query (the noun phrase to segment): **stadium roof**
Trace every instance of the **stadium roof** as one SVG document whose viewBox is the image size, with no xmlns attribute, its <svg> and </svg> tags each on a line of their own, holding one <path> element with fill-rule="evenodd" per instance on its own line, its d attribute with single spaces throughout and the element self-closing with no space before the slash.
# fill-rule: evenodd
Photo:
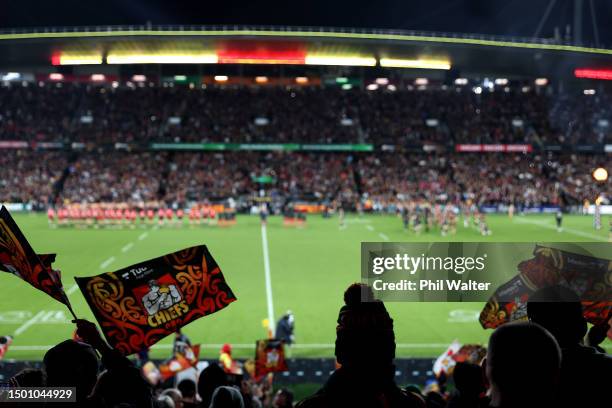
<svg viewBox="0 0 612 408">
<path fill-rule="evenodd" d="M 3 56 L 0 68 L 43 67 L 52 65 L 162 63 L 237 63 L 315 65 L 349 65 L 447 69 L 454 66 L 457 70 L 488 74 L 568 76 L 578 67 L 608 67 L 612 65 L 612 50 L 574 45 L 548 39 L 394 30 L 305 27 L 237 26 L 147 26 L 120 26 L 18 29 L 0 30 L 0 51 Z M 429 62 L 439 63 L 428 67 Z"/>
</svg>

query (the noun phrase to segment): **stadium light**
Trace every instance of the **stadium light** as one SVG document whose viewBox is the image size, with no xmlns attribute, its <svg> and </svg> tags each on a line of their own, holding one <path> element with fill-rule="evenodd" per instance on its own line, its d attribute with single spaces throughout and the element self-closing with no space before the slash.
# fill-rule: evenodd
<svg viewBox="0 0 612 408">
<path fill-rule="evenodd" d="M 473 88 L 473 92 L 476 94 L 481 94 L 482 92 L 482 87 L 478 86 Z"/>
<path fill-rule="evenodd" d="M 141 75 L 137 74 L 132 76 L 132 80 L 135 82 L 145 82 L 147 79 L 145 75 Z"/>
<path fill-rule="evenodd" d="M 55 81 L 60 81 L 64 79 L 64 75 L 60 73 L 53 73 L 49 74 L 49 79 Z"/>
<path fill-rule="evenodd" d="M 506 78 L 496 78 L 495 81 L 495 85 L 504 86 L 508 84 L 508 79 Z"/>
<path fill-rule="evenodd" d="M 216 82 L 227 82 L 229 79 L 229 77 L 225 75 L 217 75 L 213 77 Z"/>
<path fill-rule="evenodd" d="M 605 168 L 601 167 L 599 167 L 594 170 L 592 174 L 593 179 L 598 182 L 603 182 L 607 181 L 608 177 L 608 172 Z"/>
<path fill-rule="evenodd" d="M 375 83 L 379 85 L 387 85 L 389 82 L 388 78 L 376 78 Z"/>
<path fill-rule="evenodd" d="M 352 85 L 348 83 L 344 84 L 342 86 L 343 91 L 344 90 L 348 90 L 352 89 Z"/>
<path fill-rule="evenodd" d="M 540 86 L 546 86 L 548 83 L 548 79 L 546 78 L 536 78 L 534 82 L 535 82 L 535 85 Z"/>
<path fill-rule="evenodd" d="M 612 70 L 608 69 L 591 69 L 585 68 L 587 69 L 575 69 L 574 74 L 576 78 L 600 79 L 603 80 L 612 80 Z"/>
<path fill-rule="evenodd" d="M 523 86 L 521 89 L 523 93 L 527 93 L 532 89 L 528 86 Z"/>
<path fill-rule="evenodd" d="M 255 77 L 255 82 L 258 83 L 267 83 L 268 81 L 268 77 L 264 76 L 259 76 Z"/>
<path fill-rule="evenodd" d="M 583 89 L 583 94 L 586 95 L 595 95 L 596 91 L 593 89 L 585 89 L 584 91 Z"/>
<path fill-rule="evenodd" d="M 113 53 L 109 53 L 106 59 L 108 64 L 214 64 L 218 62 L 218 58 L 216 54 L 204 53 L 178 53 L 156 54 L 135 54 Z"/>
<path fill-rule="evenodd" d="M 376 66 L 376 60 L 374 57 L 358 56 L 346 56 L 324 55 L 313 55 L 311 56 L 306 56 L 305 61 L 305 65 L 314 65 L 337 66 Z"/>
<path fill-rule="evenodd" d="M 296 83 L 302 84 L 306 84 L 309 81 L 307 77 L 296 77 L 295 79 Z"/>
<path fill-rule="evenodd" d="M 452 67 L 450 61 L 446 60 L 422 59 L 408 59 L 386 58 L 380 58 L 380 66 L 384 67 L 401 68 L 429 69 L 435 69 L 448 70 Z"/>
<path fill-rule="evenodd" d="M 466 78 L 456 78 L 454 82 L 457 85 L 467 85 L 468 83 L 468 79 Z"/>
<path fill-rule="evenodd" d="M 415 81 L 415 85 L 421 85 L 419 86 L 427 85 L 429 82 L 430 81 L 426 78 L 416 78 Z"/>
<path fill-rule="evenodd" d="M 175 75 L 174 78 L 175 81 L 185 81 L 187 80 L 187 76 L 185 75 Z"/>
<path fill-rule="evenodd" d="M 344 77 L 338 77 L 335 79 L 336 83 L 340 84 L 344 84 L 349 82 L 348 78 Z"/>
<path fill-rule="evenodd" d="M 52 55 L 51 60 L 52 65 L 93 65 L 102 64 L 103 60 L 101 53 L 82 54 L 76 53 L 65 52 L 61 52 Z"/>
<path fill-rule="evenodd" d="M 390 83 L 387 87 L 387 90 L 392 91 L 396 91 L 397 89 L 397 87 L 395 85 L 391 84 Z"/>
<path fill-rule="evenodd" d="M 374 83 L 367 85 L 367 90 L 373 91 L 378 89 L 378 85 Z"/>
<path fill-rule="evenodd" d="M 0 79 L 3 81 L 13 81 L 18 80 L 21 78 L 21 74 L 16 72 L 9 72 L 3 75 L 2 75 Z"/>
<path fill-rule="evenodd" d="M 92 74 L 90 77 L 91 80 L 97 82 L 104 81 L 106 78 L 107 77 L 103 74 Z"/>
</svg>

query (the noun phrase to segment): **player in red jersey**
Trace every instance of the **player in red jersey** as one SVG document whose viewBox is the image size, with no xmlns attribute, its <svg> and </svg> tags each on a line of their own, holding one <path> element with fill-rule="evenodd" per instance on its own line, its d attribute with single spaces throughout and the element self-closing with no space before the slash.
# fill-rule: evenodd
<svg viewBox="0 0 612 408">
<path fill-rule="evenodd" d="M 54 228 L 57 226 L 55 221 L 56 214 L 53 208 L 49 207 L 47 211 L 48 222 L 49 226 Z"/>
<path fill-rule="evenodd" d="M 174 215 L 174 213 L 172 209 L 171 208 L 167 208 L 166 210 L 165 208 L 165 217 L 167 221 L 168 224 L 172 225 L 174 221 L 173 219 Z"/>
<path fill-rule="evenodd" d="M 178 226 L 181 227 L 183 226 L 184 211 L 182 208 L 178 208 L 176 212 L 177 219 L 178 223 Z"/>
</svg>

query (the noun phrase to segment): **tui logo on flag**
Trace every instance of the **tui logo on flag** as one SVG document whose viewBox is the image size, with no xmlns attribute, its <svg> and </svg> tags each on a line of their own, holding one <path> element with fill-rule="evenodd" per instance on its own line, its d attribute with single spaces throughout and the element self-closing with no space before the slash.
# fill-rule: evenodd
<svg viewBox="0 0 612 408">
<path fill-rule="evenodd" d="M 255 372 L 255 376 L 260 377 L 269 373 L 287 371 L 288 369 L 284 354 L 284 345 L 282 341 L 277 339 L 265 339 L 256 341 Z"/>
<path fill-rule="evenodd" d="M 202 245 L 189 248 L 143 262 L 112 272 L 104 273 L 93 277 L 75 278 L 106 338 L 111 345 L 126 355 L 133 354 L 154 344 L 171 333 L 197 319 L 221 310 L 237 299 L 227 284 L 219 267 L 206 247 Z"/>
<path fill-rule="evenodd" d="M 55 254 L 45 254 L 37 255 L 34 251 L 6 208 L 3 205 L 0 211 L 0 270 L 14 274 L 36 288 L 46 293 L 53 298 L 71 308 L 69 301 L 64 291 L 61 280 L 60 271 L 54 270 L 51 266 L 55 259 Z"/>
</svg>

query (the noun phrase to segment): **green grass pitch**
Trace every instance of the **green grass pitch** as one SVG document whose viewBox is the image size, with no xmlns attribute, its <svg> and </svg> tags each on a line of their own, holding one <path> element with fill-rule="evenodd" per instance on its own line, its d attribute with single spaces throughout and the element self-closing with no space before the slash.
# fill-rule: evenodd
<svg viewBox="0 0 612 408">
<path fill-rule="evenodd" d="M 361 218 L 354 215 L 347 218 L 346 228 L 340 228 L 336 218 L 325 219 L 318 215 L 309 217 L 306 227 L 301 229 L 284 227 L 280 217 L 270 217 L 268 229 L 271 277 L 275 319 L 290 308 L 296 316 L 296 346 L 290 352 L 293 357 L 332 357 L 337 314 L 342 302 L 342 294 L 347 285 L 360 279 L 360 241 L 431 241 L 435 240 L 531 242 L 576 241 L 608 241 L 607 227 L 595 232 L 590 216 L 565 216 L 563 233 L 556 232 L 553 215 L 515 216 L 513 221 L 504 215 L 489 215 L 488 221 L 493 234 L 484 238 L 473 228 L 459 225 L 457 235 L 444 237 L 437 231 L 416 236 L 403 230 L 401 220 L 393 216 L 368 215 Z M 238 216 L 237 226 L 225 228 L 207 226 L 174 228 L 97 229 L 49 228 L 44 215 L 18 214 L 14 217 L 37 252 L 57 252 L 56 266 L 62 270 L 63 282 L 78 317 L 94 319 L 80 292 L 73 289 L 73 276 L 85 276 L 118 269 L 134 263 L 193 245 L 207 244 L 239 300 L 224 310 L 191 324 L 183 329 L 194 343 L 203 343 L 203 356 L 217 357 L 220 343 L 233 343 L 238 357 L 252 356 L 255 340 L 267 336 L 261 321 L 268 316 L 260 222 L 255 216 Z M 66 308 L 14 276 L 3 273 L 0 277 L 0 286 L 3 292 L 0 310 L 0 334 L 14 335 L 15 341 L 5 358 L 40 360 L 49 346 L 71 337 L 74 328 Z M 483 305 L 478 303 L 388 303 L 387 307 L 394 318 L 399 357 L 430 357 L 438 355 L 452 341 L 485 343 L 490 332 L 482 329 L 476 319 Z M 152 356 L 161 358 L 169 356 L 170 337 L 152 349 Z"/>
</svg>

